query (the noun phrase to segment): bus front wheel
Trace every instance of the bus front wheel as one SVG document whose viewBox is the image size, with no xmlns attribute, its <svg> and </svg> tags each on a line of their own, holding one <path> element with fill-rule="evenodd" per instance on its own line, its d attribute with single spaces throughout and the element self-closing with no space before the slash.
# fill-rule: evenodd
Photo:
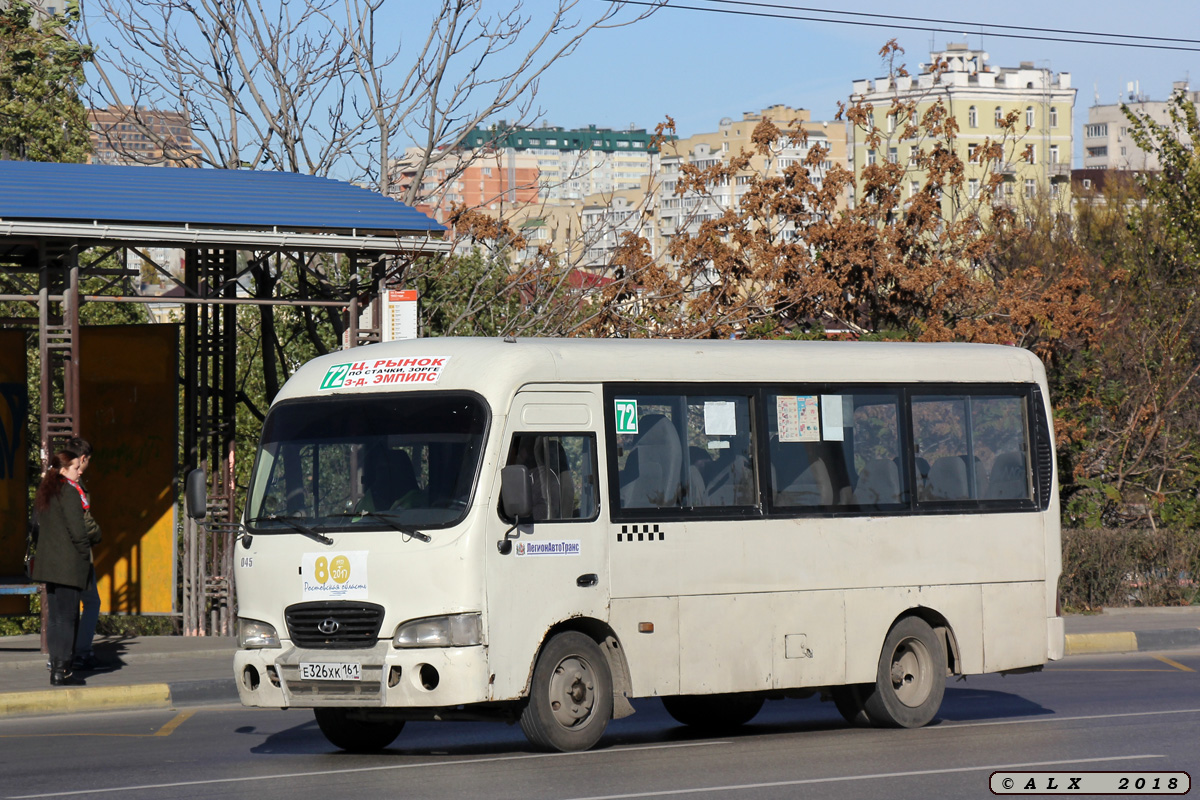
<svg viewBox="0 0 1200 800">
<path fill-rule="evenodd" d="M 579 632 L 565 632 L 552 637 L 539 654 L 534 670 L 529 699 L 520 716 L 520 726 L 531 743 L 540 748 L 565 752 L 587 750 L 600 740 L 612 715 L 613 702 L 611 674 L 606 656 L 591 638 Z"/>
<path fill-rule="evenodd" d="M 914 728 L 923 726 L 933 719 L 940 707 L 945 689 L 947 661 L 942 643 L 931 627 L 919 617 L 906 617 L 894 626 L 886 637 L 878 663 L 876 682 L 864 700 L 864 709 L 871 722 L 878 727 L 895 727 Z"/>
<path fill-rule="evenodd" d="M 404 725 L 404 721 L 372 721 L 353 719 L 350 715 L 352 710 L 340 708 L 315 708 L 314 712 L 318 726 L 323 734 L 331 744 L 343 750 L 361 753 L 378 751 L 384 749 L 396 739 Z"/>
</svg>

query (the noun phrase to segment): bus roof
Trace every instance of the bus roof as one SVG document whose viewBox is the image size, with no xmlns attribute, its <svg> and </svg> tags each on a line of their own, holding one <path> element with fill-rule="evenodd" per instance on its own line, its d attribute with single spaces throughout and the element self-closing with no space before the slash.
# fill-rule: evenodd
<svg viewBox="0 0 1200 800">
<path fill-rule="evenodd" d="M 495 407 L 503 407 L 518 388 L 527 384 L 626 382 L 660 383 L 756 381 L 770 383 L 821 382 L 873 383 L 904 382 L 1046 383 L 1043 364 L 1029 351 L 1011 346 L 950 343 L 883 343 L 745 340 L 552 339 L 453 338 L 449 337 L 395 341 L 346 350 L 317 358 L 300 368 L 278 394 L 276 401 L 305 396 L 324 396 L 394 391 L 471 390 L 483 395 Z"/>
</svg>

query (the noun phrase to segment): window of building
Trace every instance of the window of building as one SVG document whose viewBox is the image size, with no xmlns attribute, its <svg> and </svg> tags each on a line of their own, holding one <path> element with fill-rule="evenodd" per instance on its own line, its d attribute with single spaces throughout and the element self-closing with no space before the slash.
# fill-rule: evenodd
<svg viewBox="0 0 1200 800">
<path fill-rule="evenodd" d="M 1033 106 L 1028 106 L 1025 111 L 1025 123 L 1028 128 L 1033 128 L 1035 124 L 1035 112 Z"/>
<path fill-rule="evenodd" d="M 1058 126 L 1058 111 L 1056 107 L 1051 107 L 1049 113 L 1049 123 L 1052 128 Z"/>
<path fill-rule="evenodd" d="M 969 127 L 974 128 L 978 127 L 978 111 L 975 105 L 971 105 L 968 111 L 968 123 Z"/>
<path fill-rule="evenodd" d="M 969 161 L 974 161 L 978 147 L 978 143 L 967 143 L 967 153 Z"/>
<path fill-rule="evenodd" d="M 1053 198 L 1058 198 L 1060 194 L 1060 182 L 1055 181 L 1050 184 L 1050 196 Z"/>
<path fill-rule="evenodd" d="M 1100 146 L 1098 147 L 1090 147 L 1086 148 L 1086 153 L 1088 157 L 1107 157 L 1107 146 Z"/>
<path fill-rule="evenodd" d="M 872 148 L 872 150 L 868 150 L 867 157 L 867 162 L 868 166 L 875 164 L 875 152 Z"/>
<path fill-rule="evenodd" d="M 1090 138 L 1098 138 L 1107 136 L 1107 123 L 1093 123 L 1085 126 L 1085 137 Z"/>
<path fill-rule="evenodd" d="M 1003 120 L 1003 112 L 1001 106 L 996 106 L 994 112 L 994 122 L 996 127 L 1001 127 Z"/>
<path fill-rule="evenodd" d="M 894 164 L 898 163 L 898 148 L 894 147 L 889 147 L 888 152 L 888 162 Z"/>
<path fill-rule="evenodd" d="M 920 190 L 920 184 L 916 181 L 911 181 L 909 187 L 909 196 L 912 197 L 916 196 Z"/>
<path fill-rule="evenodd" d="M 1049 162 L 1052 164 L 1059 164 L 1059 145 L 1049 145 Z"/>
<path fill-rule="evenodd" d="M 978 179 L 973 178 L 968 180 L 968 197 L 971 199 L 977 199 L 979 196 L 980 183 Z"/>
<path fill-rule="evenodd" d="M 1036 183 L 1034 179 L 1025 179 L 1024 183 L 1025 197 L 1032 199 L 1036 193 Z"/>
<path fill-rule="evenodd" d="M 886 115 L 886 130 L 890 133 L 895 131 L 896 125 L 896 117 L 894 113 L 890 113 Z"/>
<path fill-rule="evenodd" d="M 1038 146 L 1035 144 L 1029 147 L 1029 164 L 1038 164 Z"/>
</svg>

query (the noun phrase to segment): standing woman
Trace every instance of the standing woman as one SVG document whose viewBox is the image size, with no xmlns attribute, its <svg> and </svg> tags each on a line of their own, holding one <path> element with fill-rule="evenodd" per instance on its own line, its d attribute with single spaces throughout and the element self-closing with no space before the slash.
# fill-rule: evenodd
<svg viewBox="0 0 1200 800">
<path fill-rule="evenodd" d="M 80 599 L 88 580 L 91 545 L 84 519 L 88 504 L 86 496 L 77 482 L 80 470 L 79 454 L 68 448 L 55 453 L 37 491 L 34 503 L 39 522 L 39 536 L 32 578 L 45 584 L 48 616 L 47 638 L 51 665 L 51 686 L 80 685 L 82 681 L 73 677 L 70 671 L 80 611 Z"/>
</svg>

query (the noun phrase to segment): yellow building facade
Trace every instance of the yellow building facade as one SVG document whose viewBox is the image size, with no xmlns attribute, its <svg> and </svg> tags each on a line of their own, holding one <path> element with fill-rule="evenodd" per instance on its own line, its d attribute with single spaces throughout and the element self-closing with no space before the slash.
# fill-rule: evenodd
<svg viewBox="0 0 1200 800">
<path fill-rule="evenodd" d="M 944 193 L 944 203 L 971 202 L 980 196 L 991 174 L 1000 174 L 999 199 L 1016 207 L 1034 199 L 1048 197 L 1055 207 L 1070 208 L 1070 177 L 1073 146 L 1073 109 L 1076 92 L 1071 86 L 1070 73 L 1056 73 L 1027 61 L 1012 69 L 988 64 L 988 53 L 952 43 L 943 51 L 930 53 L 930 63 L 921 64 L 917 74 L 855 81 L 850 102 L 871 106 L 866 125 L 851 125 L 848 137 L 857 194 L 862 192 L 864 170 L 870 165 L 887 161 L 906 166 L 902 193 L 905 200 L 920 191 L 928 177 L 916 158 L 923 149 L 927 153 L 932 142 L 923 134 L 905 139 L 906 120 L 891 115 L 896 101 L 914 104 L 917 120 L 940 101 L 957 124 L 954 149 L 966 166 L 961 191 Z M 996 143 L 1001 144 L 1003 156 L 988 166 L 972 158 L 980 149 Z M 881 138 L 876 148 L 869 141 L 872 124 Z M 1005 128 L 1007 120 L 1016 120 L 1012 129 Z"/>
</svg>

